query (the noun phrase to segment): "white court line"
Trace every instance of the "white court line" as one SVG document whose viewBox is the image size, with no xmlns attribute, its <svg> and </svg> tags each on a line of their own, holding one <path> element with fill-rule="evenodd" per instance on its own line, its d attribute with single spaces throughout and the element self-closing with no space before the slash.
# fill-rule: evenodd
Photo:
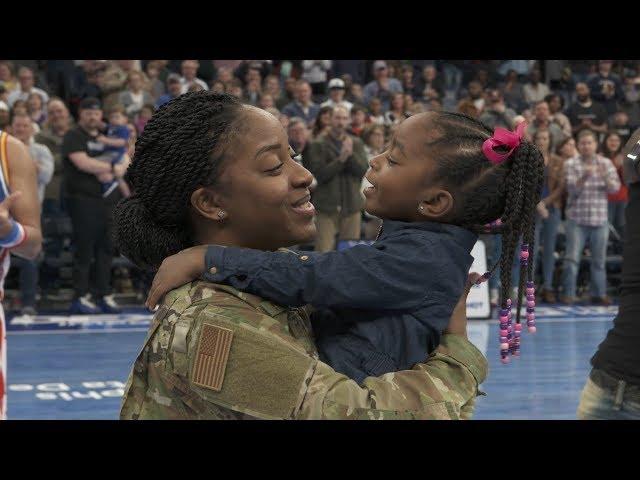
<svg viewBox="0 0 640 480">
<path fill-rule="evenodd" d="M 569 317 L 571 318 L 564 317 L 542 318 L 536 318 L 536 324 L 545 323 L 567 323 L 590 322 L 596 322 L 613 321 L 616 315 L 609 317 L 610 316 L 588 317 Z M 473 323 L 477 324 L 481 323 L 492 324 L 498 324 L 500 320 L 486 320 L 482 321 L 478 320 L 469 320 L 468 323 Z M 526 317 L 524 315 L 520 318 L 526 321 Z"/>
<path fill-rule="evenodd" d="M 6 335 L 36 335 L 67 334 L 65 335 L 74 334 L 104 333 L 116 333 L 139 332 L 148 332 L 148 327 L 143 328 L 133 327 L 132 328 L 104 329 L 96 328 L 98 329 L 64 330 L 45 330 L 23 331 L 8 331 Z"/>
</svg>

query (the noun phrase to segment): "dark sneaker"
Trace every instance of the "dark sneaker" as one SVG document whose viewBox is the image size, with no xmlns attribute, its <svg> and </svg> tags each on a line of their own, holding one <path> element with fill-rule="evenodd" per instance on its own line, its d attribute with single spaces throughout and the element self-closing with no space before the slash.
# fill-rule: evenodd
<svg viewBox="0 0 640 480">
<path fill-rule="evenodd" d="M 89 295 L 85 295 L 84 297 L 81 297 L 73 301 L 70 308 L 70 314 L 97 314 L 101 313 L 101 311 L 96 304 L 92 302 Z"/>
<path fill-rule="evenodd" d="M 557 302 L 557 299 L 555 294 L 552 290 L 544 289 L 541 294 L 542 302 L 544 303 L 548 303 L 553 304 Z"/>
<path fill-rule="evenodd" d="M 606 296 L 602 297 L 592 297 L 591 300 L 591 304 L 594 305 L 610 306 L 613 303 L 610 297 Z"/>
<path fill-rule="evenodd" d="M 560 303 L 564 305 L 573 305 L 575 302 L 575 298 L 573 297 L 565 296 L 561 296 L 560 299 Z"/>
<path fill-rule="evenodd" d="M 121 308 L 117 304 L 114 299 L 112 295 L 108 295 L 103 297 L 98 303 L 98 306 L 102 313 L 111 314 L 116 314 L 121 313 Z"/>
</svg>

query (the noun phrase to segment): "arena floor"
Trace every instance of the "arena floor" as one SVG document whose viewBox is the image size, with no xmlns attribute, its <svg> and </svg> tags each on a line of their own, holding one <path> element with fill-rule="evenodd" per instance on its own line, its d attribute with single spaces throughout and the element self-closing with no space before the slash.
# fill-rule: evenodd
<svg viewBox="0 0 640 480">
<path fill-rule="evenodd" d="M 142 344 L 151 316 L 142 310 L 132 310 L 119 316 L 102 315 L 89 317 L 41 316 L 35 318 L 15 317 L 8 320 L 8 415 L 10 419 L 117 419 L 124 386 L 130 367 Z M 471 340 L 489 357 L 490 375 L 480 389 L 488 395 L 478 398 L 475 419 L 574 419 L 580 393 L 589 372 L 589 359 L 610 329 L 617 307 L 537 307 L 538 334 L 523 334 L 521 357 L 505 367 L 498 360 L 497 322 L 493 321 L 470 321 L 469 330 Z"/>
</svg>

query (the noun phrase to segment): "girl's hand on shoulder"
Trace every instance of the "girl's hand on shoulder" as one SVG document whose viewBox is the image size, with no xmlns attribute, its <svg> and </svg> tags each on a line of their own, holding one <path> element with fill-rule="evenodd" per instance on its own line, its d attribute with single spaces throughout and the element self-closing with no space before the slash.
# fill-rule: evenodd
<svg viewBox="0 0 640 480">
<path fill-rule="evenodd" d="M 208 245 L 199 245 L 184 250 L 177 254 L 168 257 L 164 259 L 153 280 L 145 305 L 150 310 L 154 310 L 165 295 L 170 291 L 194 280 L 201 276 L 205 270 L 205 257 Z"/>
</svg>

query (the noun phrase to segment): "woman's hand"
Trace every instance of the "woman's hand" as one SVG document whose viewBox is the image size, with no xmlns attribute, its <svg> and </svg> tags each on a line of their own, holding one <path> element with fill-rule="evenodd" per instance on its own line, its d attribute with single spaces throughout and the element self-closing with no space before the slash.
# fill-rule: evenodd
<svg viewBox="0 0 640 480">
<path fill-rule="evenodd" d="M 467 338 L 467 327 L 466 304 L 467 298 L 470 291 L 473 286 L 480 281 L 480 283 L 487 281 L 480 274 L 475 272 L 469 274 L 467 280 L 463 293 L 453 311 L 449 324 L 443 333 L 458 335 Z"/>
<path fill-rule="evenodd" d="M 200 245 L 183 250 L 177 254 L 165 258 L 157 272 L 153 280 L 145 305 L 149 310 L 154 310 L 166 293 L 172 290 L 196 279 L 205 272 L 205 256 L 208 245 Z"/>
</svg>

